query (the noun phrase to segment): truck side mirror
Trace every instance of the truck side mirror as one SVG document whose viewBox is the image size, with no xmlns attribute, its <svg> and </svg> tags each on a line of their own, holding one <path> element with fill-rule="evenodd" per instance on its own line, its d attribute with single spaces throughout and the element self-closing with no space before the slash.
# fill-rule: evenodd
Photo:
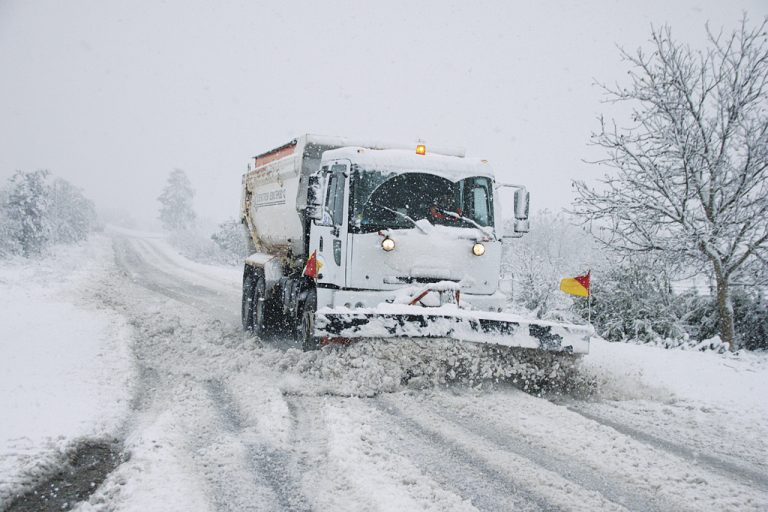
<svg viewBox="0 0 768 512">
<path fill-rule="evenodd" d="M 319 175 L 310 175 L 308 178 L 307 201 L 306 212 L 308 217 L 315 220 L 320 220 L 323 218 L 322 203 L 322 191 L 320 177 Z"/>
<path fill-rule="evenodd" d="M 518 188 L 515 192 L 514 197 L 514 202 L 515 218 L 519 220 L 528 220 L 529 210 L 530 193 L 526 189 L 522 188 Z"/>
<path fill-rule="evenodd" d="M 519 238 L 530 231 L 530 227 L 528 218 L 530 203 L 530 195 L 526 188 L 522 185 L 502 184 L 497 184 L 497 188 L 514 188 L 513 207 L 514 215 L 514 219 L 504 219 L 502 228 L 503 238 Z"/>
<path fill-rule="evenodd" d="M 521 234 L 529 232 L 529 222 L 528 218 L 529 214 L 530 198 L 530 193 L 524 188 L 520 188 L 515 191 L 514 198 L 515 221 L 514 222 L 514 231 Z"/>
</svg>

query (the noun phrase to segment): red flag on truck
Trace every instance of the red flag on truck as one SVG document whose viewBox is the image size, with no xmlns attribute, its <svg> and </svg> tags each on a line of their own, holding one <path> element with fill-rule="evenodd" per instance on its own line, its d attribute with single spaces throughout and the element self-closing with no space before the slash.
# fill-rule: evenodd
<svg viewBox="0 0 768 512">
<path fill-rule="evenodd" d="M 313 279 L 317 278 L 318 270 L 316 249 L 309 257 L 303 271 L 303 275 L 304 275 Z"/>
</svg>

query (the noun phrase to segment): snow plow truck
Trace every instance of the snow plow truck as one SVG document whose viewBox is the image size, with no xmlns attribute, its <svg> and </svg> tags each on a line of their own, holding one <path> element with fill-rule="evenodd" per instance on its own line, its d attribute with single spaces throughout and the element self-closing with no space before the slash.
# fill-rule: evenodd
<svg viewBox="0 0 768 512">
<path fill-rule="evenodd" d="M 588 353 L 591 326 L 532 320 L 503 311 L 508 299 L 499 289 L 503 239 L 523 236 L 528 230 L 529 195 L 524 186 L 498 183 L 487 160 L 466 158 L 463 150 L 434 148 L 422 144 L 398 145 L 306 134 L 272 150 L 257 155 L 242 178 L 241 218 L 250 255 L 245 259 L 242 292 L 242 320 L 244 329 L 260 336 L 279 326 L 288 327 L 304 350 L 312 350 L 329 343 L 345 343 L 366 338 L 444 338 L 573 354 Z M 514 203 L 501 205 L 499 191 L 508 186 Z M 502 222 L 503 210 L 511 209 L 510 221 Z"/>
</svg>

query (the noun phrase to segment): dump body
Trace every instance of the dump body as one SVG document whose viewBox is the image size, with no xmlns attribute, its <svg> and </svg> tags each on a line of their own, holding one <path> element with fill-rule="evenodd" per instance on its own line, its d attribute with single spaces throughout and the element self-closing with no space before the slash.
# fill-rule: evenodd
<svg viewBox="0 0 768 512">
<path fill-rule="evenodd" d="M 254 245 L 259 252 L 285 257 L 291 254 L 299 256 L 306 254 L 305 234 L 306 230 L 306 220 L 303 213 L 306 207 L 307 187 L 307 176 L 318 170 L 321 153 L 331 147 L 311 142 L 307 135 L 269 152 L 255 157 L 254 166 L 244 175 L 241 202 L 241 218 L 248 227 L 250 236 Z"/>
</svg>

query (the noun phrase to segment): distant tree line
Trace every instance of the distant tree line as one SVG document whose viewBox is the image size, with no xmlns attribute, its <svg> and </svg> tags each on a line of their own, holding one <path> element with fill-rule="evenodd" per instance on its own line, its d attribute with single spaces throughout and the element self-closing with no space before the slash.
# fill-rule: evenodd
<svg viewBox="0 0 768 512">
<path fill-rule="evenodd" d="M 46 169 L 29 172 L 17 171 L 0 189 L 0 258 L 15 255 L 30 257 L 40 254 L 46 247 L 60 243 L 69 244 L 85 240 L 97 223 L 97 219 L 93 203 L 83 195 L 82 191 L 64 179 L 54 177 Z"/>
</svg>

